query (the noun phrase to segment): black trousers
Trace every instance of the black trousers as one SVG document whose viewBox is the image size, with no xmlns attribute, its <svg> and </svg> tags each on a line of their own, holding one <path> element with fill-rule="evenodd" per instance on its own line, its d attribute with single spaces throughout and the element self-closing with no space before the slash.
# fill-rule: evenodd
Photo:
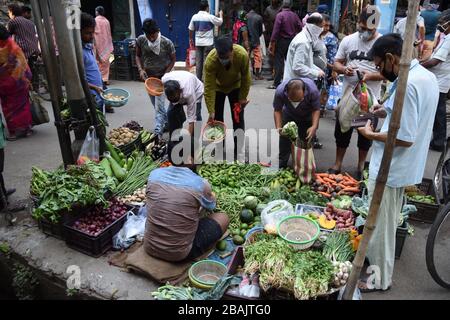
<svg viewBox="0 0 450 320">
<path fill-rule="evenodd" d="M 222 92 L 216 91 L 215 110 L 215 120 L 217 121 L 224 122 L 224 116 L 225 100 L 228 96 L 230 106 L 233 124 L 233 129 L 235 133 L 239 129 L 245 130 L 245 125 L 244 110 L 241 110 L 239 117 L 239 124 L 235 121 L 233 109 L 234 108 L 234 104 L 239 102 L 240 89 L 236 89 L 227 94 Z M 237 159 L 238 149 L 237 140 L 237 136 L 234 139 L 234 158 Z"/>
<path fill-rule="evenodd" d="M 275 53 L 274 66 L 275 71 L 274 82 L 274 86 L 278 86 L 282 82 L 284 73 L 285 60 L 286 60 L 289 47 L 290 43 L 291 43 L 292 39 L 280 38 L 276 43 Z"/>
<path fill-rule="evenodd" d="M 435 117 L 434 125 L 433 130 L 433 138 L 431 144 L 435 147 L 441 148 L 445 146 L 447 134 L 446 111 L 446 107 L 447 93 L 440 93 L 439 100 Z"/>
<path fill-rule="evenodd" d="M 307 131 L 312 125 L 312 118 L 297 119 L 283 112 L 282 122 L 283 126 L 292 121 L 296 123 L 298 127 L 298 135 L 300 140 L 305 140 L 307 135 Z M 291 154 L 292 141 L 286 137 L 280 136 L 279 145 L 279 168 L 286 168 Z"/>
<path fill-rule="evenodd" d="M 342 133 L 340 124 L 338 119 L 336 119 L 335 130 L 334 135 L 336 140 L 336 146 L 339 148 L 347 149 L 349 147 L 354 129 L 355 128 L 350 128 L 350 130 L 344 133 Z M 368 139 L 361 134 L 357 130 L 358 136 L 358 140 L 357 144 L 358 148 L 365 151 L 369 151 L 372 145 L 372 141 Z M 378 122 L 373 125 L 377 126 Z"/>
</svg>

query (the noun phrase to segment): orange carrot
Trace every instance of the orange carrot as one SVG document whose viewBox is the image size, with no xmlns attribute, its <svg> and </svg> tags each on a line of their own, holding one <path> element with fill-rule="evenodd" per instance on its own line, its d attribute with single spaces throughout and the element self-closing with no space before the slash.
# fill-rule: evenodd
<svg viewBox="0 0 450 320">
<path fill-rule="evenodd" d="M 333 184 L 337 183 L 335 181 L 329 178 L 325 178 L 327 177 L 323 178 L 324 181 L 329 183 Z"/>
<path fill-rule="evenodd" d="M 331 194 L 323 192 L 319 192 L 317 193 L 325 197 L 330 198 L 331 198 Z"/>
<path fill-rule="evenodd" d="M 356 183 L 357 183 L 359 182 L 347 173 L 344 174 L 353 182 Z"/>
<path fill-rule="evenodd" d="M 359 193 L 360 191 L 360 189 L 358 188 L 346 188 L 341 191 L 348 192 Z"/>
</svg>

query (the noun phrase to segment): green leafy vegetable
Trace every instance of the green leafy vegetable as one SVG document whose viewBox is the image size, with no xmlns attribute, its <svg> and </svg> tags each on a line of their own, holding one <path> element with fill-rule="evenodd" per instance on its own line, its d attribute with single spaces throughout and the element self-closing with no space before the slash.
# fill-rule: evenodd
<svg viewBox="0 0 450 320">
<path fill-rule="evenodd" d="M 288 138 L 294 141 L 298 138 L 298 127 L 296 123 L 294 122 L 289 122 L 284 126 L 282 130 L 282 134 Z"/>
</svg>

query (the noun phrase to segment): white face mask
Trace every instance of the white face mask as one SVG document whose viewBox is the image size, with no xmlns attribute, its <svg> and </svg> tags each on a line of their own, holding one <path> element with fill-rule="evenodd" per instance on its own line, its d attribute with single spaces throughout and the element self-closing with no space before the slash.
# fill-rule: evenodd
<svg viewBox="0 0 450 320">
<path fill-rule="evenodd" d="M 158 33 L 158 35 L 157 39 L 153 42 L 147 39 L 148 41 L 148 45 L 153 52 L 158 55 L 159 55 L 160 51 L 161 37 L 161 33 Z"/>
<path fill-rule="evenodd" d="M 318 40 L 323 31 L 323 28 L 316 26 L 318 25 L 312 24 L 306 24 L 306 28 L 310 34 L 312 38 L 313 42 L 314 41 Z"/>
</svg>

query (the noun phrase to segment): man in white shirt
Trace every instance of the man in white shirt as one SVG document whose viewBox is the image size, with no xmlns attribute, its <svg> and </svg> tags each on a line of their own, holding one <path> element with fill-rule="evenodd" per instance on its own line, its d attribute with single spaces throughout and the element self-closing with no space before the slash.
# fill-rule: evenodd
<svg viewBox="0 0 450 320">
<path fill-rule="evenodd" d="M 447 95 L 450 89 L 450 9 L 447 9 L 441 14 L 437 28 L 441 33 L 445 35 L 443 41 L 441 41 L 429 60 L 422 63 L 423 66 L 434 73 L 438 80 L 440 94 L 433 131 L 433 139 L 430 145 L 430 148 L 437 151 L 442 151 L 445 146 L 447 135 L 446 112 L 446 105 Z"/>
<path fill-rule="evenodd" d="M 367 282 L 370 278 L 366 281 L 362 280 L 359 287 L 363 292 L 384 291 L 391 287 L 395 260 L 395 240 L 403 203 L 405 187 L 417 184 L 422 181 L 427 159 L 429 142 L 431 138 L 432 131 L 431 127 L 434 119 L 439 92 L 438 85 L 435 75 L 421 66 L 419 60 L 415 59 L 411 62 L 399 130 L 397 135 L 388 177 L 379 210 L 376 225 L 369 243 L 367 255 L 370 265 L 377 267 L 379 271 L 374 280 L 380 280 L 379 286 Z M 398 34 L 389 34 L 382 37 L 375 42 L 369 56 L 373 57 L 375 65 L 382 75 L 392 83 L 390 90 L 391 96 L 383 106 L 375 105 L 372 110 L 377 117 L 386 118 L 380 132 L 375 132 L 370 120 L 365 127 L 357 130 L 368 139 L 374 141 L 369 171 L 368 194 L 372 199 L 383 156 L 389 128 L 392 117 L 398 78 L 403 41 Z"/>
<path fill-rule="evenodd" d="M 363 9 L 359 18 L 358 31 L 344 38 L 339 46 L 338 52 L 335 58 L 334 69 L 338 74 L 344 74 L 343 93 L 345 93 L 348 87 L 353 88 L 359 81 L 357 71 L 364 75 L 364 80 L 372 93 L 376 99 L 380 99 L 381 89 L 381 84 L 384 77 L 379 73 L 374 64 L 368 57 L 368 53 L 377 39 L 382 36 L 377 32 L 378 22 L 376 18 L 373 24 L 371 18 L 373 14 L 367 7 Z M 327 171 L 334 174 L 340 173 L 344 157 L 347 149 L 350 144 L 353 131 L 353 128 L 343 133 L 339 122 L 337 119 L 335 128 L 336 150 L 336 160 L 334 166 Z M 362 178 L 362 172 L 364 168 L 366 159 L 371 146 L 371 141 L 358 133 L 358 143 L 359 155 L 357 173 L 357 179 Z"/>
<path fill-rule="evenodd" d="M 190 45 L 196 48 L 196 70 L 198 79 L 203 80 L 203 66 L 207 56 L 213 48 L 214 42 L 214 27 L 218 27 L 222 25 L 223 21 L 223 12 L 219 11 L 219 17 L 210 14 L 209 2 L 205 0 L 200 1 L 200 11 L 192 17 L 191 21 L 188 28 L 189 32 Z M 194 33 L 195 35 L 195 44 L 194 41 Z"/>
<path fill-rule="evenodd" d="M 426 32 L 425 27 L 425 23 L 424 19 L 420 14 L 420 4 L 419 9 L 417 16 L 416 23 L 416 29 L 415 33 L 416 37 L 414 54 L 419 60 L 422 59 L 421 54 L 423 50 L 422 49 L 423 43 L 425 39 L 425 34 Z M 405 36 L 407 17 L 404 17 L 398 21 L 394 27 L 393 33 L 399 33 L 404 41 L 404 34 Z M 408 11 L 405 12 L 408 14 Z"/>
<path fill-rule="evenodd" d="M 314 43 L 318 41 L 319 37 L 323 30 L 323 19 L 320 13 L 314 13 L 307 19 L 306 27 L 297 35 L 294 38 L 289 46 L 287 57 L 284 70 L 284 81 L 301 77 L 316 80 L 325 76 L 325 73 L 318 66 L 314 65 L 313 54 L 313 49 Z"/>
<path fill-rule="evenodd" d="M 194 129 L 194 125 L 197 120 L 196 113 L 197 112 L 196 105 L 201 102 L 204 92 L 204 85 L 196 76 L 189 72 L 185 71 L 173 71 L 163 76 L 162 80 L 167 98 L 171 102 L 167 113 L 168 117 L 169 132 L 171 136 L 177 129 L 181 129 L 186 119 L 186 115 L 183 106 L 187 106 L 186 112 L 189 125 L 189 132 L 193 137 Z"/>
</svg>

